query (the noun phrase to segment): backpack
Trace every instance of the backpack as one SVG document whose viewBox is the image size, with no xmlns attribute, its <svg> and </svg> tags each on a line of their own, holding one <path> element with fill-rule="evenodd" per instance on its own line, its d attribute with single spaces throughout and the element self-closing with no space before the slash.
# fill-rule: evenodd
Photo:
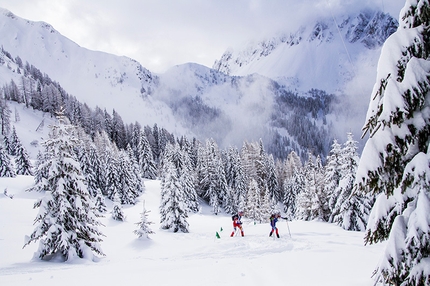
<svg viewBox="0 0 430 286">
<path fill-rule="evenodd" d="M 236 214 L 232 216 L 232 221 L 234 221 L 238 219 L 238 215 Z"/>
</svg>

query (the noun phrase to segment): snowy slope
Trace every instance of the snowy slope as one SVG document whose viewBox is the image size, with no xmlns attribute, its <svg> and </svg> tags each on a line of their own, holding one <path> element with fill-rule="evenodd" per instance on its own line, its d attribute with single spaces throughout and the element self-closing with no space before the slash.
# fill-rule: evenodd
<svg viewBox="0 0 430 286">
<path fill-rule="evenodd" d="M 315 88 L 331 92 L 343 90 L 346 82 L 350 81 L 359 72 L 358 65 L 366 61 L 366 65 L 375 65 L 382 44 L 388 36 L 396 30 L 398 24 L 396 20 L 389 15 L 378 11 L 366 10 L 354 15 L 348 15 L 321 19 L 313 23 L 307 23 L 296 31 L 290 31 L 256 42 L 252 42 L 242 49 L 230 49 L 214 64 L 213 68 L 231 75 L 245 75 L 255 73 L 267 76 L 303 91 Z"/>
<path fill-rule="evenodd" d="M 231 230 L 231 217 L 226 215 L 213 216 L 207 206 L 203 206 L 200 212 L 189 217 L 190 233 L 174 233 L 159 229 L 160 181 L 146 181 L 146 191 L 140 198 L 140 202 L 134 206 L 125 206 L 124 211 L 127 217 L 125 222 L 114 221 L 108 214 L 101 222 L 106 226 L 100 229 L 106 236 L 101 244 L 102 248 L 106 255 L 96 262 L 78 259 L 66 263 L 51 261 L 32 260 L 33 253 L 37 248 L 37 244 L 32 244 L 22 249 L 25 237 L 33 231 L 32 223 L 38 212 L 31 207 L 41 193 L 30 193 L 23 191 L 33 183 L 31 176 L 19 176 L 15 178 L 0 178 L 0 191 L 8 186 L 8 193 L 14 195 L 13 200 L 0 193 L 0 254 L 0 282 L 1 286 L 20 285 L 118 285 L 122 284 L 133 285 L 277 285 L 333 285 L 372 285 L 371 273 L 376 264 L 383 245 L 363 246 L 363 232 L 348 232 L 332 224 L 314 221 L 308 222 L 298 221 L 278 223 L 281 239 L 268 238 L 269 224 L 255 224 L 245 220 L 245 237 L 228 237 Z M 143 201 L 149 213 L 149 219 L 155 223 L 151 227 L 156 233 L 150 236 L 150 240 L 140 240 L 133 233 L 139 220 Z M 221 238 L 216 240 L 215 233 L 220 233 Z"/>
<path fill-rule="evenodd" d="M 16 16 L 8 10 L 0 8 L 0 30 L 1 38 L 0 43 L 6 51 L 10 52 L 13 57 L 19 56 L 23 61 L 35 66 L 43 72 L 48 74 L 50 78 L 60 83 L 63 88 L 82 102 L 93 108 L 98 105 L 102 109 L 106 108 L 110 113 L 113 108 L 120 113 L 126 123 L 138 121 L 143 125 L 152 125 L 156 123 L 160 126 L 174 127 L 182 133 L 185 133 L 172 117 L 169 109 L 161 102 L 151 100 L 151 94 L 157 82 L 157 77 L 134 60 L 126 57 L 121 57 L 102 52 L 88 50 L 78 45 L 62 35 L 47 23 L 29 21 Z M 0 84 L 10 81 L 10 76 L 1 76 Z"/>
</svg>

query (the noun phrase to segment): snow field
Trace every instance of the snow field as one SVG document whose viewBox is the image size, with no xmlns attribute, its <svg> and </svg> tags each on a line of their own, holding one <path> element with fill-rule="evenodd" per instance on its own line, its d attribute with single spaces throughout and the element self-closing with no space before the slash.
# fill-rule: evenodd
<svg viewBox="0 0 430 286">
<path fill-rule="evenodd" d="M 83 259 L 77 259 L 67 262 L 31 260 L 38 244 L 32 244 L 23 249 L 25 236 L 31 234 L 34 227 L 32 223 L 38 211 L 32 208 L 35 200 L 43 194 L 24 192 L 26 188 L 32 185 L 34 179 L 30 176 L 19 176 L 15 178 L 0 178 L 0 190 L 8 189 L 8 193 L 14 195 L 13 199 L 0 194 L 0 286 L 15 285 L 143 285 L 272 285 L 372 285 L 371 275 L 384 245 L 363 246 L 363 232 L 348 232 L 335 225 L 316 221 L 293 221 L 288 223 L 291 231 L 290 239 L 286 221 L 282 220 L 277 223 L 281 239 L 269 237 L 270 227 L 269 223 L 255 224 L 245 218 L 244 223 L 245 237 L 230 237 L 232 226 L 230 215 L 225 214 L 214 216 L 207 205 L 203 205 L 200 212 L 189 216 L 190 233 L 176 233 L 159 229 L 160 181 L 145 181 L 146 190 L 135 206 L 124 206 L 125 222 L 114 221 L 108 212 L 100 221 L 106 226 L 100 228 L 106 236 L 101 244 L 102 249 L 106 255 L 94 262 Z M 140 218 L 143 201 L 148 212 L 148 219 L 155 223 L 150 226 L 155 233 L 149 239 L 140 239 L 133 233 Z M 108 208 L 112 208 L 112 202 L 106 200 Z M 221 235 L 219 240 L 215 235 L 217 231 Z"/>
</svg>

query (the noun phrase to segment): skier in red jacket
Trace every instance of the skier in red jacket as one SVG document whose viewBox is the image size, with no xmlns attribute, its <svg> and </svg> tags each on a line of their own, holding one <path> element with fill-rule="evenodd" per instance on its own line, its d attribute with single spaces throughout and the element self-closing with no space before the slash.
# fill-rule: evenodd
<svg viewBox="0 0 430 286">
<path fill-rule="evenodd" d="M 237 215 L 235 215 L 232 217 L 233 223 L 233 227 L 234 229 L 230 236 L 233 237 L 238 227 L 239 230 L 240 229 L 242 238 L 244 235 L 244 231 L 243 231 L 241 219 L 243 215 L 243 211 L 239 211 Z"/>
</svg>

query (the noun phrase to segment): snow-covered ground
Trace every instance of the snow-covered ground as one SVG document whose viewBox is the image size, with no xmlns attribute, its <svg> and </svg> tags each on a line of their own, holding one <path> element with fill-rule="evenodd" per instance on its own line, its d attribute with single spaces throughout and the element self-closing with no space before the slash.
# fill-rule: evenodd
<svg viewBox="0 0 430 286">
<path fill-rule="evenodd" d="M 100 228 L 106 236 L 101 245 L 106 255 L 95 262 L 87 260 L 77 259 L 69 262 L 45 261 L 32 259 L 38 245 L 33 243 L 23 249 L 26 234 L 30 235 L 34 228 L 33 223 L 38 210 L 33 208 L 34 201 L 43 194 L 25 192 L 25 189 L 33 184 L 33 176 L 19 176 L 15 178 L 0 178 L 0 286 L 17 285 L 172 285 L 245 285 L 373 285 L 371 275 L 383 250 L 383 244 L 368 246 L 363 246 L 363 233 L 346 231 L 336 225 L 314 221 L 294 221 L 287 223 L 283 220 L 278 223 L 281 239 L 269 238 L 270 224 L 256 224 L 245 219 L 245 237 L 228 237 L 232 230 L 230 215 L 212 215 L 208 206 L 202 206 L 201 212 L 189 216 L 190 233 L 175 233 L 159 229 L 160 181 L 145 181 L 146 189 L 135 206 L 125 206 L 124 211 L 127 217 L 125 222 L 114 221 L 108 213 L 102 220 L 104 226 Z M 133 232 L 137 227 L 144 200 L 147 211 L 151 211 L 148 215 L 149 220 L 155 223 L 150 226 L 155 233 L 150 235 L 150 239 L 138 239 Z M 2 194 L 6 187 L 8 194 L 13 195 L 12 199 Z M 107 200 L 108 208 L 112 205 Z M 216 239 L 216 232 L 221 236 Z"/>
</svg>

